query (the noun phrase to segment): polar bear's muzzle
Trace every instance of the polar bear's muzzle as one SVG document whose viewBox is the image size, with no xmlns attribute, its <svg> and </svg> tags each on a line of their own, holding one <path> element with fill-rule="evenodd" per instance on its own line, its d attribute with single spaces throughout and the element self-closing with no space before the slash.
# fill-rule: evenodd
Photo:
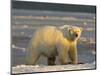
<svg viewBox="0 0 100 75">
<path fill-rule="evenodd" d="M 78 34 L 75 34 L 75 37 L 78 37 Z"/>
</svg>

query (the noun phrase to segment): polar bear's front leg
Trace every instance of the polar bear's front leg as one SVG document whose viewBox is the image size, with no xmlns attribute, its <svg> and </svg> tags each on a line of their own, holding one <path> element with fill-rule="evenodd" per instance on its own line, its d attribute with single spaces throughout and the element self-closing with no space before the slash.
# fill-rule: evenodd
<svg viewBox="0 0 100 75">
<path fill-rule="evenodd" d="M 76 46 L 72 46 L 71 48 L 70 46 L 69 52 L 69 56 L 72 61 L 71 63 L 74 64 L 78 64 L 78 61 L 77 50 Z"/>
<path fill-rule="evenodd" d="M 58 57 L 59 57 L 59 61 L 60 61 L 62 65 L 64 65 L 68 64 L 67 58 L 68 60 L 68 56 L 67 52 L 68 54 L 68 49 L 64 47 L 60 47 L 62 48 L 59 48 Z"/>
</svg>

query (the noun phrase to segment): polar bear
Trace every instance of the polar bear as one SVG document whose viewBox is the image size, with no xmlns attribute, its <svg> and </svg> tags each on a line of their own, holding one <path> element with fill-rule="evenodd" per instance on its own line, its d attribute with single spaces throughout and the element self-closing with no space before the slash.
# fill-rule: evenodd
<svg viewBox="0 0 100 75">
<path fill-rule="evenodd" d="M 30 65 L 35 65 L 40 56 L 43 55 L 46 57 L 47 57 L 48 65 L 55 65 L 56 56 L 58 56 L 59 60 L 59 61 L 62 65 L 70 63 L 68 61 L 68 56 L 71 60 L 71 64 L 76 64 L 78 63 L 77 50 L 77 41 L 80 37 L 81 36 L 82 28 L 75 26 L 60 27 L 50 26 L 46 26 L 38 29 L 37 29 L 29 43 L 27 49 L 27 64 Z"/>
</svg>

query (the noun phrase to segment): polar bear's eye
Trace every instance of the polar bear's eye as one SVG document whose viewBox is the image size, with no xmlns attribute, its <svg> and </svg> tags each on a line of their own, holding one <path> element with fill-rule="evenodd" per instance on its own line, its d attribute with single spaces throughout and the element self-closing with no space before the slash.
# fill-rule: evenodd
<svg viewBox="0 0 100 75">
<path fill-rule="evenodd" d="M 81 32 L 79 30 L 76 32 Z"/>
<path fill-rule="evenodd" d="M 80 30 L 75 31 L 78 32 L 80 32 Z"/>
</svg>

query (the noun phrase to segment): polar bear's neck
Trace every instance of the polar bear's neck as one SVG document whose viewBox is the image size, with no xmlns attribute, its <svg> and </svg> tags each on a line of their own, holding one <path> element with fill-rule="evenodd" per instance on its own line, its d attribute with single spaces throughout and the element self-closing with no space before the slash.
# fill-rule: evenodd
<svg viewBox="0 0 100 75">
<path fill-rule="evenodd" d="M 68 33 L 70 32 L 63 30 L 62 29 L 63 36 L 64 38 L 71 42 L 77 41 L 77 39 L 73 38 L 70 37 Z"/>
</svg>

